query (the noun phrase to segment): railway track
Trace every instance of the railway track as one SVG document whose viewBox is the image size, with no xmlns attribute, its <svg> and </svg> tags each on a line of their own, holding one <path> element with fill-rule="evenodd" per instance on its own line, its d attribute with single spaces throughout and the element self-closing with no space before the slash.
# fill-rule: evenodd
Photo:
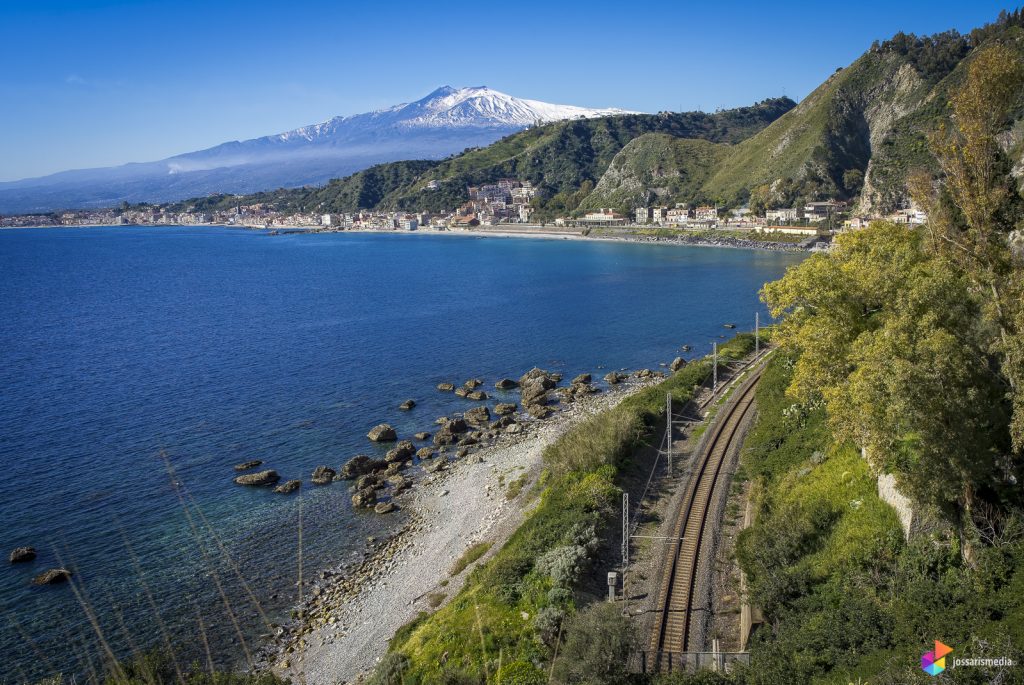
<svg viewBox="0 0 1024 685">
<path fill-rule="evenodd" d="M 664 574 L 658 598 L 658 612 L 651 640 L 651 651 L 656 657 L 654 666 L 657 671 L 664 667 L 663 660 L 688 651 L 700 651 L 703 645 L 691 644 L 694 640 L 692 633 L 695 587 L 702 560 L 700 554 L 703 540 L 722 468 L 741 438 L 741 430 L 752 410 L 756 385 L 762 371 L 763 367 L 756 369 L 737 389 L 735 396 L 723 409 L 710 428 L 711 432 L 699 453 L 694 457 L 697 461 L 683 498 L 671 538 L 667 570 Z"/>
</svg>

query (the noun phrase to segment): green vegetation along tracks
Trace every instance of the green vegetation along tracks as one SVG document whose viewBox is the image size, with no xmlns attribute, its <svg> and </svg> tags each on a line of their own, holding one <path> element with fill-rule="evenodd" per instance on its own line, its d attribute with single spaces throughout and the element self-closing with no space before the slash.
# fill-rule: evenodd
<svg viewBox="0 0 1024 685">
<path fill-rule="evenodd" d="M 656 657 L 656 668 L 662 667 L 662 662 L 676 654 L 699 650 L 701 646 L 692 644 L 691 628 L 694 592 L 701 560 L 700 553 L 716 486 L 724 464 L 742 436 L 742 429 L 752 409 L 755 396 L 754 390 L 764 367 L 758 367 L 737 391 L 735 400 L 717 418 L 703 450 L 695 455 L 696 465 L 684 496 L 677 521 L 674 525 L 666 572 L 658 596 L 658 615 L 652 636 L 651 648 Z"/>
</svg>

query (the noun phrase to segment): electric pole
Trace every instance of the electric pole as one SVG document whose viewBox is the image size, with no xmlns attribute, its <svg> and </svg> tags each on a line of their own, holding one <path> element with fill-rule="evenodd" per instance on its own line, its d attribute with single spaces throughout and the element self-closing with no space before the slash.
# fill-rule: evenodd
<svg viewBox="0 0 1024 685">
<path fill-rule="evenodd" d="M 755 312 L 755 359 L 759 352 L 759 312 Z"/>
<path fill-rule="evenodd" d="M 672 396 L 670 392 L 667 395 L 667 415 L 666 444 L 668 472 L 670 477 L 672 474 L 672 446 L 673 428 L 672 405 Z"/>
<path fill-rule="evenodd" d="M 717 392 L 718 377 L 717 346 L 717 342 L 713 342 L 713 392 Z"/>
</svg>

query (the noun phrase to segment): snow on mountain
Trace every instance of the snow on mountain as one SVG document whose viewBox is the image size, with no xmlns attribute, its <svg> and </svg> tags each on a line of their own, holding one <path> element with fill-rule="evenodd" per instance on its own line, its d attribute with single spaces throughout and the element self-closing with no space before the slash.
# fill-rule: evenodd
<svg viewBox="0 0 1024 685">
<path fill-rule="evenodd" d="M 442 87 L 417 101 L 367 113 L 345 116 L 271 136 L 232 142 L 154 162 L 129 164 L 116 167 L 67 171 L 40 178 L 0 183 L 0 212 L 32 212 L 74 207 L 96 207 L 141 201 L 164 202 L 217 192 L 236 193 L 323 183 L 330 179 L 347 175 L 378 163 L 406 159 L 442 158 L 469 147 L 483 146 L 534 124 L 577 118 L 590 118 L 631 113 L 621 109 L 595 109 L 522 99 L 483 86 L 464 88 Z"/>
</svg>

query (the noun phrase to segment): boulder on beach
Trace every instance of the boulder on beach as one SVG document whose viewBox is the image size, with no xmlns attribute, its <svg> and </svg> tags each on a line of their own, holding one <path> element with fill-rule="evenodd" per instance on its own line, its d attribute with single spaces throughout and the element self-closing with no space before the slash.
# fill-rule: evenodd
<svg viewBox="0 0 1024 685">
<path fill-rule="evenodd" d="M 397 495 L 413 486 L 413 481 L 409 478 L 399 475 L 398 475 L 388 479 L 388 481 L 393 487 L 392 494 Z"/>
<path fill-rule="evenodd" d="M 435 454 L 434 450 L 430 447 L 423 447 L 417 450 L 416 455 L 421 460 L 433 458 Z"/>
<path fill-rule="evenodd" d="M 274 493 L 286 494 L 290 494 L 296 491 L 301 487 L 301 480 L 290 480 L 274 488 Z"/>
<path fill-rule="evenodd" d="M 626 376 L 616 371 L 612 371 L 604 376 L 604 380 L 611 385 L 615 385 L 624 380 L 625 380 Z"/>
<path fill-rule="evenodd" d="M 234 481 L 236 484 L 248 486 L 267 486 L 275 484 L 281 479 L 279 475 L 274 469 L 269 469 L 260 472 L 241 475 L 235 478 Z"/>
<path fill-rule="evenodd" d="M 348 480 L 354 479 L 362 475 L 384 469 L 386 465 L 381 461 L 373 459 L 365 455 L 357 455 L 342 466 L 339 474 L 341 479 Z"/>
<path fill-rule="evenodd" d="M 261 460 L 251 460 L 235 465 L 234 468 L 235 471 L 245 471 L 259 466 L 265 463 Z"/>
<path fill-rule="evenodd" d="M 523 429 L 522 424 L 514 423 L 509 425 L 504 429 L 506 433 L 511 434 L 516 434 L 521 433 Z"/>
<path fill-rule="evenodd" d="M 419 432 L 414 434 L 414 438 L 421 441 L 428 440 L 432 435 L 428 432 Z"/>
<path fill-rule="evenodd" d="M 493 430 L 498 430 L 503 429 L 509 425 L 516 422 L 514 415 L 502 415 L 488 426 Z"/>
<path fill-rule="evenodd" d="M 322 485 L 330 483 L 335 478 L 336 472 L 331 468 L 325 465 L 321 465 L 316 467 L 312 474 L 312 482 L 317 485 Z"/>
<path fill-rule="evenodd" d="M 513 403 L 498 403 L 494 408 L 494 413 L 499 416 L 503 416 L 510 415 L 515 413 L 517 409 L 517 405 Z"/>
<path fill-rule="evenodd" d="M 586 384 L 590 384 L 592 380 L 592 375 L 589 373 L 584 373 L 579 375 L 572 379 L 571 385 Z"/>
<path fill-rule="evenodd" d="M 524 406 L 533 405 L 535 404 L 540 405 L 546 404 L 548 400 L 548 390 L 555 386 L 548 386 L 538 379 L 521 385 L 521 401 Z"/>
<path fill-rule="evenodd" d="M 551 410 L 542 405 L 531 405 L 526 407 L 527 412 L 535 419 L 545 419 L 551 416 Z"/>
<path fill-rule="evenodd" d="M 407 440 L 403 440 L 397 444 L 394 448 L 388 451 L 385 457 L 385 462 L 390 463 L 400 461 L 411 458 L 415 454 L 416 449 L 413 443 Z"/>
<path fill-rule="evenodd" d="M 514 380 L 506 378 L 498 380 L 495 384 L 495 388 L 502 390 L 509 390 L 518 387 L 518 383 Z"/>
<path fill-rule="evenodd" d="M 483 384 L 482 380 L 478 379 L 469 379 L 464 383 L 464 387 L 468 390 L 473 390 Z"/>
<path fill-rule="evenodd" d="M 361 507 L 366 508 L 371 507 L 376 504 L 377 500 L 376 490 L 373 488 L 365 488 L 354 493 L 351 499 L 353 507 Z"/>
<path fill-rule="evenodd" d="M 20 563 L 29 562 L 35 559 L 37 555 L 34 547 L 28 546 L 15 548 L 10 554 L 9 559 L 9 563 Z"/>
<path fill-rule="evenodd" d="M 374 508 L 375 513 L 380 514 L 385 514 L 393 512 L 397 510 L 397 506 L 392 502 L 388 501 L 389 502 L 382 502 L 377 504 Z"/>
<path fill-rule="evenodd" d="M 676 357 L 671 363 L 669 367 L 673 372 L 676 372 L 683 368 L 686 364 L 686 360 L 681 357 Z"/>
<path fill-rule="evenodd" d="M 407 411 L 410 410 L 416 406 L 415 400 L 411 399 L 407 399 L 399 405 L 399 409 Z"/>
<path fill-rule="evenodd" d="M 51 585 L 63 583 L 70 579 L 72 572 L 63 568 L 58 568 L 54 569 L 50 569 L 34 577 L 32 581 L 32 585 Z"/>
<path fill-rule="evenodd" d="M 446 382 L 442 382 L 436 386 L 437 390 L 444 392 L 452 392 L 455 388 L 453 383 Z"/>
<path fill-rule="evenodd" d="M 397 440 L 397 434 L 394 428 L 388 424 L 384 423 L 372 428 L 367 435 L 370 440 L 376 442 L 387 442 Z"/>
<path fill-rule="evenodd" d="M 472 400 L 479 401 L 483 401 L 488 399 L 488 395 L 482 391 L 477 390 L 467 393 L 466 398 Z"/>
<path fill-rule="evenodd" d="M 458 458 L 462 458 L 466 457 L 469 453 L 469 449 L 465 447 L 463 447 L 456 452 L 456 457 Z"/>
<path fill-rule="evenodd" d="M 423 464 L 423 469 L 429 473 L 435 473 L 447 469 L 447 463 L 445 459 L 437 459 Z"/>
<path fill-rule="evenodd" d="M 652 378 L 656 374 L 653 370 L 645 368 L 639 370 L 635 372 L 635 376 L 640 379 L 644 379 L 644 380 Z"/>
<path fill-rule="evenodd" d="M 467 435 L 457 442 L 457 447 L 464 447 L 474 445 L 480 442 L 478 437 L 471 435 Z"/>
<path fill-rule="evenodd" d="M 490 419 L 490 412 L 486 406 L 478 406 L 469 410 L 464 413 L 464 418 L 467 422 L 476 425 L 486 424 Z"/>
</svg>

